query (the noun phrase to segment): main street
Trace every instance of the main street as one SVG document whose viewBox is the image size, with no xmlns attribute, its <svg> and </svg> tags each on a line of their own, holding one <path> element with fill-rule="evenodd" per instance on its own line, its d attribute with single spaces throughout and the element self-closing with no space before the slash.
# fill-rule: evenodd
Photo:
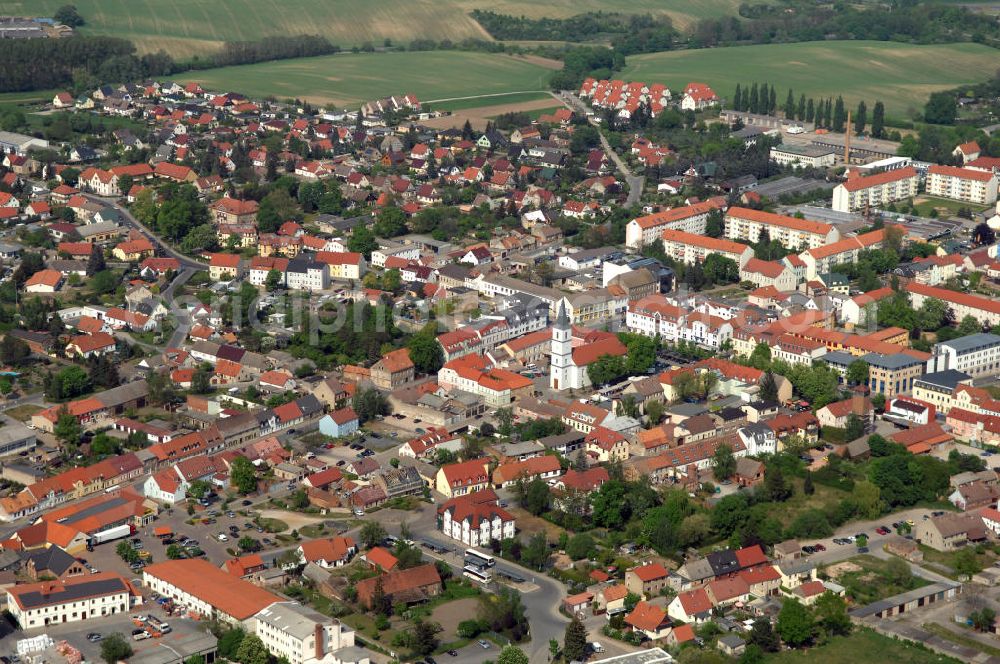
<svg viewBox="0 0 1000 664">
<path fill-rule="evenodd" d="M 629 190 L 624 206 L 631 207 L 640 203 L 645 181 L 644 176 L 636 176 L 616 151 L 612 148 L 598 125 L 591 119 L 591 124 L 597 128 L 601 144 L 606 154 L 614 163 L 622 175 L 628 186 Z M 569 91 L 563 91 L 558 94 L 559 99 L 585 117 L 590 110 L 576 95 Z"/>
</svg>

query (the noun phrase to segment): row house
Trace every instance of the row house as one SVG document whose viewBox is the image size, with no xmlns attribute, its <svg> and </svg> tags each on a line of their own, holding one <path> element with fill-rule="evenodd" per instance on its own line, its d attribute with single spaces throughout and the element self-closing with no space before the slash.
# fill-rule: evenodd
<svg viewBox="0 0 1000 664">
<path fill-rule="evenodd" d="M 631 220 L 626 226 L 626 246 L 631 249 L 638 250 L 645 246 L 649 246 L 662 238 L 662 232 L 669 229 L 680 231 L 696 235 L 704 235 L 706 230 L 706 224 L 709 213 L 720 208 L 719 204 L 713 200 L 673 209 L 648 215 Z"/>
<path fill-rule="evenodd" d="M 833 192 L 832 207 L 837 212 L 856 212 L 885 206 L 890 203 L 914 197 L 918 194 L 919 176 L 914 167 L 886 171 L 875 175 L 853 177 L 835 187 Z"/>
<path fill-rule="evenodd" d="M 997 201 L 998 185 L 998 177 L 993 172 L 969 168 L 963 168 L 934 164 L 928 170 L 926 184 L 926 192 L 930 195 L 957 200 L 976 205 L 991 205 Z"/>
<path fill-rule="evenodd" d="M 741 270 L 753 256 L 753 250 L 749 245 L 724 239 L 708 237 L 701 234 L 690 233 L 683 231 L 668 229 L 662 232 L 661 238 L 665 254 L 679 262 L 687 264 L 704 264 L 705 259 L 710 255 L 717 254 L 733 260 Z"/>
<path fill-rule="evenodd" d="M 777 240 L 786 248 L 800 251 L 828 245 L 840 239 L 839 231 L 830 224 L 741 207 L 733 207 L 726 212 L 724 235 L 728 238 L 756 244 L 765 234 L 772 240 Z"/>
</svg>

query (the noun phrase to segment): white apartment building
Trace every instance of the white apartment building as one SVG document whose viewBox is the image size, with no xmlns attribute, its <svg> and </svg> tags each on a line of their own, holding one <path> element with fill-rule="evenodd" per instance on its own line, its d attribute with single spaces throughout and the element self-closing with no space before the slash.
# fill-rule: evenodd
<svg viewBox="0 0 1000 664">
<path fill-rule="evenodd" d="M 252 617 L 252 629 L 273 656 L 285 659 L 291 664 L 368 664 L 369 658 L 362 649 L 355 647 L 355 631 L 338 620 L 326 617 L 295 602 L 275 602 Z"/>
<path fill-rule="evenodd" d="M 71 577 L 64 580 L 42 582 L 12 586 L 6 590 L 7 607 L 23 630 L 111 615 L 128 613 L 134 600 L 137 605 L 142 601 L 141 595 L 134 595 L 128 583 L 119 575 L 107 572 L 77 577 Z"/>
<path fill-rule="evenodd" d="M 488 546 L 491 541 L 515 537 L 515 518 L 505 510 L 494 504 L 483 502 L 476 502 L 475 493 L 452 500 L 443 506 L 440 515 L 442 532 L 447 536 L 470 547 Z"/>
<path fill-rule="evenodd" d="M 329 272 L 324 264 L 300 258 L 289 259 L 285 278 L 286 286 L 290 289 L 316 291 L 323 290 L 329 287 Z"/>
<path fill-rule="evenodd" d="M 672 304 L 662 295 L 652 295 L 630 304 L 626 317 L 626 327 L 631 332 L 651 337 L 660 337 L 663 341 L 676 343 L 682 341 L 696 344 L 702 347 L 717 349 L 733 336 L 732 324 L 721 318 L 707 314 L 683 309 Z"/>
<path fill-rule="evenodd" d="M 928 170 L 928 174 L 926 182 L 926 190 L 929 195 L 957 200 L 979 205 L 989 205 L 997 202 L 998 179 L 995 173 L 977 169 L 938 165 L 932 165 Z"/>
<path fill-rule="evenodd" d="M 671 229 L 661 231 L 661 237 L 665 253 L 675 260 L 686 264 L 703 263 L 709 255 L 718 254 L 735 261 L 741 269 L 754 255 L 753 249 L 749 246 L 728 240 L 708 237 L 701 234 L 697 234 Z"/>
<path fill-rule="evenodd" d="M 933 373 L 949 370 L 956 370 L 975 378 L 1000 374 L 1000 336 L 988 333 L 978 333 L 948 341 L 935 343 L 931 357 L 927 361 L 926 373 Z"/>
<path fill-rule="evenodd" d="M 915 196 L 918 192 L 919 177 L 914 167 L 907 167 L 888 171 L 869 176 L 852 178 L 838 185 L 833 191 L 832 208 L 839 212 L 853 212 L 872 207 L 881 207 L 895 201 L 903 200 Z"/>
<path fill-rule="evenodd" d="M 663 231 L 669 229 L 700 235 L 705 234 L 708 215 L 712 210 L 718 209 L 717 205 L 711 202 L 704 202 L 656 213 L 631 220 L 626 227 L 626 246 L 631 249 L 636 250 L 659 240 Z"/>
<path fill-rule="evenodd" d="M 725 217 L 725 238 L 753 243 L 757 243 L 765 231 L 771 240 L 778 240 L 785 248 L 803 250 L 815 248 L 837 242 L 840 238 L 839 231 L 829 224 L 746 208 L 734 207 L 728 210 Z"/>
<path fill-rule="evenodd" d="M 985 326 L 991 327 L 1000 324 L 1000 302 L 987 297 L 953 291 L 948 289 L 926 285 L 915 282 L 910 282 L 905 289 L 910 294 L 910 303 L 914 309 L 918 309 L 927 298 L 942 300 L 947 304 L 955 320 L 960 321 L 967 316 L 971 316 Z"/>
<path fill-rule="evenodd" d="M 407 260 L 417 260 L 420 256 L 420 249 L 418 245 L 400 245 L 395 243 L 383 242 L 378 249 L 372 252 L 371 257 L 371 265 L 381 268 L 385 266 L 386 259 L 392 256 Z"/>
</svg>

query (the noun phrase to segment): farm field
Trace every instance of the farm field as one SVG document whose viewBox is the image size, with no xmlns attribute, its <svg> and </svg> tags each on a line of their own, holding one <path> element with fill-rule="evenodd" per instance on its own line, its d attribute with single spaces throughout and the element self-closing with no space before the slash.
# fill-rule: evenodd
<svg viewBox="0 0 1000 664">
<path fill-rule="evenodd" d="M 552 96 L 533 100 L 500 104 L 495 104 L 491 98 L 483 98 L 479 106 L 455 111 L 451 115 L 433 118 L 420 123 L 431 128 L 444 129 L 453 127 L 460 128 L 468 121 L 474 129 L 481 131 L 485 129 L 489 121 L 499 116 L 509 113 L 521 112 L 536 120 L 540 115 L 553 112 L 563 106 L 556 104 Z"/>
<path fill-rule="evenodd" d="M 747 46 L 657 53 L 630 57 L 625 70 L 618 76 L 623 79 L 665 83 L 674 90 L 692 81 L 701 81 L 713 87 L 722 98 L 731 97 L 737 84 L 768 83 L 777 86 L 778 105 L 783 105 L 788 87 L 793 88 L 796 100 L 801 93 L 816 97 L 841 94 L 850 105 L 864 99 L 870 112 L 875 99 L 885 102 L 887 115 L 907 118 L 910 110 L 922 108 L 930 92 L 984 80 L 996 69 L 997 57 L 995 49 L 971 43 L 948 45 L 911 45 L 888 42 L 854 41 L 837 41 Z"/>
<path fill-rule="evenodd" d="M 583 12 L 600 10 L 669 15 L 678 28 L 687 28 L 702 18 L 735 15 L 740 0 L 702 0 L 695 2 L 680 0 L 550 0 L 542 4 L 525 0 L 379 0 L 375 2 L 364 0 L 212 0 L 165 0 L 158 2 L 147 0 L 73 0 L 87 22 L 82 31 L 131 38 L 143 52 L 163 49 L 180 59 L 215 50 L 223 40 L 252 40 L 271 35 L 288 34 L 321 34 L 345 48 L 369 41 L 378 46 L 387 38 L 403 44 L 417 38 L 461 40 L 468 38 L 490 39 L 488 35 L 467 13 L 476 8 L 532 17 L 566 17 Z M 66 0 L 0 0 L 0 15 L 49 16 Z"/>
<path fill-rule="evenodd" d="M 552 70 L 505 55 L 444 51 L 408 53 L 345 54 L 288 60 L 198 71 L 179 76 L 179 80 L 197 82 L 210 89 L 240 92 L 247 95 L 305 99 L 315 103 L 354 107 L 364 101 L 395 94 L 413 93 L 422 101 L 514 92 L 544 92 Z M 484 98 L 477 106 L 493 104 L 490 98 Z"/>
</svg>

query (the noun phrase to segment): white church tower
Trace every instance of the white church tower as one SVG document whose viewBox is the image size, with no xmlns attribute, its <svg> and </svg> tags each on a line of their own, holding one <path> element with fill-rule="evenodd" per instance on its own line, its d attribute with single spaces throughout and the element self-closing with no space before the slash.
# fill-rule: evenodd
<svg viewBox="0 0 1000 664">
<path fill-rule="evenodd" d="M 574 382 L 571 376 L 575 368 L 572 363 L 572 329 L 565 308 L 565 303 L 560 301 L 557 319 L 553 327 L 550 364 L 550 387 L 555 390 L 562 390 L 572 388 Z"/>
</svg>

